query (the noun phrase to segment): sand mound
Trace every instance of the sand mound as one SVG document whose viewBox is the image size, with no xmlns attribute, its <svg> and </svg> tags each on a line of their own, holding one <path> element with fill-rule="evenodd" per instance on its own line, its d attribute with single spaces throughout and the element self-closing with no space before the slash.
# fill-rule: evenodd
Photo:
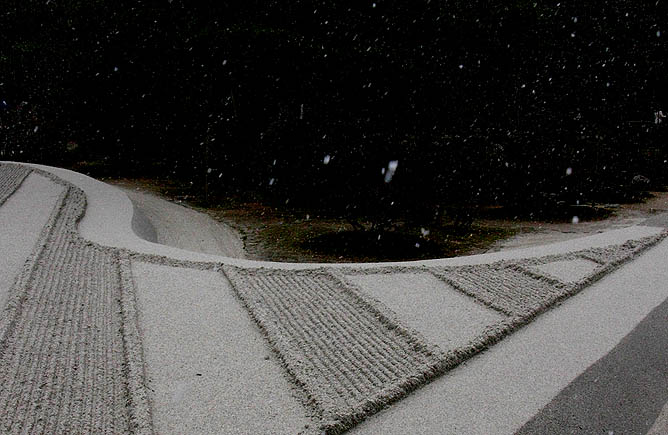
<svg viewBox="0 0 668 435">
<path fill-rule="evenodd" d="M 46 172 L 17 165 L 0 164 L 0 205 L 10 197 L 33 170 L 64 188 L 18 278 L 9 291 L 0 322 L 0 427 L 4 433 L 58 432 L 63 433 L 152 433 L 151 392 L 147 388 L 141 321 L 137 308 L 133 261 L 211 272 L 230 282 L 234 292 L 262 332 L 278 360 L 312 412 L 313 422 L 308 431 L 340 433 L 506 336 L 558 302 L 573 295 L 664 238 L 665 232 L 616 244 L 555 255 L 459 266 L 322 267 L 308 270 L 270 269 L 222 261 L 185 261 L 118 248 L 107 247 L 82 239 L 76 227 L 86 208 L 86 197 L 80 189 Z M 493 313 L 479 318 L 490 321 L 477 335 L 443 350 L 406 325 L 387 305 L 371 296 L 350 277 L 397 274 L 414 277 L 424 273 L 458 291 L 463 298 Z M 554 272 L 557 264 L 560 271 L 573 267 L 573 274 Z"/>
</svg>

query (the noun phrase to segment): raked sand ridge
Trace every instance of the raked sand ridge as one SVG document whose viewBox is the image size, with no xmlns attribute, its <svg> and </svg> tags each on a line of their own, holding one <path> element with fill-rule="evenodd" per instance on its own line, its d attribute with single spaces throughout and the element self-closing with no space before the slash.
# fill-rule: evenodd
<svg viewBox="0 0 668 435">
<path fill-rule="evenodd" d="M 0 326 L 0 427 L 5 433 L 66 432 L 125 433 L 335 433 L 348 430 L 420 388 L 419 392 L 356 428 L 360 431 L 381 427 L 385 414 L 404 409 L 434 386 L 467 369 L 460 365 L 486 349 L 504 349 L 502 339 L 533 330 L 521 327 L 558 311 L 549 309 L 590 287 L 594 288 L 653 246 L 665 246 L 663 227 L 640 226 L 544 247 L 458 259 L 371 265 L 302 265 L 254 262 L 180 250 L 139 239 L 132 230 L 133 205 L 117 190 L 76 173 L 53 168 L 0 163 L 0 187 L 0 247 L 12 262 L 0 262 L 0 302 L 4 302 Z M 647 312 L 668 296 L 667 288 L 659 288 L 637 315 Z M 16 230 L 24 232 L 19 241 L 10 241 Z M 516 421 L 498 433 L 517 430 Z"/>
</svg>

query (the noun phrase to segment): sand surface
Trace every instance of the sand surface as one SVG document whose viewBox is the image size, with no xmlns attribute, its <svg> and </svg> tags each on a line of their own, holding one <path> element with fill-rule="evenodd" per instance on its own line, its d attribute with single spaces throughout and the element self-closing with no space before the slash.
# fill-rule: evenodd
<svg viewBox="0 0 668 435">
<path fill-rule="evenodd" d="M 668 297 L 668 288 L 665 284 L 668 274 L 665 268 L 657 265 L 656 259 L 668 254 L 668 242 L 663 242 L 649 255 L 641 256 L 628 266 L 607 277 L 538 318 L 529 325 L 405 399 L 397 405 L 372 417 L 350 432 L 358 434 L 378 434 L 430 433 L 436 427 L 440 433 L 499 434 L 512 434 L 517 430 L 583 371 L 613 348 L 625 335 L 655 307 Z"/>
<path fill-rule="evenodd" d="M 230 227 L 214 220 L 207 215 L 165 200 L 153 194 L 122 186 L 118 186 L 127 194 L 135 207 L 135 217 L 139 212 L 149 222 L 135 221 L 133 227 L 134 231 L 150 241 L 165 245 L 202 253 L 237 258 L 244 258 L 243 242 L 237 232 Z M 150 228 L 147 223 L 154 228 L 155 236 L 153 236 Z"/>
<path fill-rule="evenodd" d="M 57 202 L 63 190 L 62 186 L 56 185 L 45 178 L 35 174 L 30 174 L 12 196 L 8 198 L 4 207 L 0 207 L 0 227 L 3 235 L 0 239 L 0 253 L 12 253 L 12 255 L 0 255 L 0 307 L 5 305 L 6 299 L 10 288 L 15 281 L 38 240 L 40 234 Z"/>
<path fill-rule="evenodd" d="M 512 433 L 535 415 L 586 368 L 605 355 L 655 307 L 668 298 L 668 281 L 662 265 L 668 250 L 663 227 L 636 225 L 556 243 L 468 257 L 401 263 L 353 265 L 307 265 L 258 262 L 183 249 L 207 246 L 195 230 L 169 236 L 174 246 L 151 242 L 151 234 L 176 233 L 188 222 L 207 228 L 192 218 L 165 222 L 161 205 L 150 211 L 150 199 L 132 202 L 124 192 L 71 171 L 46 167 L 28 177 L 46 180 L 48 188 L 22 183 L 20 167 L 0 163 L 0 205 L 0 213 L 18 217 L 34 204 L 21 202 L 21 190 L 63 190 L 26 258 L 27 237 L 22 249 L 4 248 L 23 268 L 7 293 L 0 321 L 0 422 L 3 432 L 190 433 L 303 433 L 354 431 L 369 433 Z M 1 262 L 4 274 L 16 273 Z"/>
<path fill-rule="evenodd" d="M 430 273 L 411 273 L 348 275 L 348 279 L 360 287 L 363 291 L 381 302 L 396 313 L 402 323 L 422 334 L 428 341 L 437 345 L 443 350 L 451 350 L 464 346 L 484 333 L 485 328 L 502 321 L 505 316 L 464 295 Z"/>
<path fill-rule="evenodd" d="M 224 277 L 215 271 L 197 270 L 134 262 L 132 268 L 137 287 L 140 324 L 143 334 L 148 381 L 147 386 L 152 392 L 152 405 L 155 431 L 162 434 L 207 433 L 277 433 L 294 434 L 303 430 L 310 422 L 301 404 L 292 393 L 292 389 L 279 364 L 273 359 L 260 334 L 237 299 Z M 170 286 L 162 285 L 166 281 L 170 282 Z"/>
</svg>

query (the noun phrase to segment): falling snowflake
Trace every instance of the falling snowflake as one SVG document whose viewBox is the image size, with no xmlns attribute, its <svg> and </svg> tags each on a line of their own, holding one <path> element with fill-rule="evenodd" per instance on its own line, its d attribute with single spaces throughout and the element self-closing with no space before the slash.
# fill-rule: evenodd
<svg viewBox="0 0 668 435">
<path fill-rule="evenodd" d="M 398 160 L 393 160 L 388 163 L 388 167 L 386 171 L 384 173 L 385 177 L 384 180 L 387 184 L 391 181 L 398 166 Z"/>
</svg>

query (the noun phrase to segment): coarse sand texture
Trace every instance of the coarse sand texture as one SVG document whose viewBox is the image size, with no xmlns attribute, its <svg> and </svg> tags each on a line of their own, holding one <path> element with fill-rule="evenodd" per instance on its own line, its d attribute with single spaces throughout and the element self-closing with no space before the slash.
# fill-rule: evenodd
<svg viewBox="0 0 668 435">
<path fill-rule="evenodd" d="M 215 256 L 211 261 L 188 261 L 159 255 L 133 249 L 104 246 L 82 238 L 78 226 L 88 206 L 85 193 L 76 186 L 44 170 L 16 164 L 0 163 L 0 235 L 10 227 L 26 237 L 1 240 L 0 247 L 14 255 L 13 262 L 0 262 L 0 309 L 0 433 L 256 433 L 342 433 L 507 336 L 556 304 L 577 293 L 663 239 L 667 235 L 659 230 L 619 243 L 550 255 L 459 265 L 435 263 L 366 266 L 356 265 L 315 266 L 264 264 Z M 17 224 L 33 195 L 38 216 Z M 426 317 L 414 316 L 416 306 Z"/>
<path fill-rule="evenodd" d="M 0 323 L 0 427 L 3 433 L 121 433 L 130 431 L 127 386 L 125 382 L 121 310 L 119 304 L 121 290 L 118 253 L 88 244 L 76 237 L 75 223 L 86 205 L 82 192 L 67 186 L 52 212 L 33 253 L 26 263 L 22 273 L 10 290 Z"/>
<path fill-rule="evenodd" d="M 2 165 L 0 169 L 0 206 L 18 189 L 25 178 L 30 174 L 31 170 L 25 166 L 17 165 Z"/>
<path fill-rule="evenodd" d="M 322 429 L 333 431 L 349 427 L 364 416 L 381 408 L 389 401 L 399 397 L 432 377 L 439 362 L 437 351 L 387 317 L 327 270 L 292 271 L 228 268 L 225 272 L 253 317 L 264 332 L 297 384 L 303 388 L 309 400 L 323 420 Z"/>
<path fill-rule="evenodd" d="M 327 268 L 299 271 L 225 266 L 224 272 L 293 380 L 303 391 L 307 401 L 321 420 L 320 430 L 335 433 L 348 429 L 372 414 L 503 338 L 558 302 L 576 293 L 662 239 L 664 233 L 601 249 L 592 249 L 525 260 L 501 261 L 489 264 L 456 267 L 352 269 L 343 272 Z M 423 337 L 435 335 L 430 329 L 420 331 L 420 323 L 414 323 L 384 305 L 382 292 L 354 277 L 393 274 L 419 274 L 426 271 L 480 305 L 475 311 L 477 320 L 473 330 L 458 333 L 453 341 L 457 345 L 440 348 Z M 578 271 L 583 258 L 597 265 L 579 280 L 562 282 L 547 273 L 541 274 L 537 266 L 559 262 L 566 268 L 570 263 Z M 450 295 L 448 303 L 464 304 Z M 483 306 L 493 311 L 484 314 Z"/>
<path fill-rule="evenodd" d="M 49 179 L 37 174 L 32 174 L 25 178 L 22 184 L 11 197 L 7 197 L 5 206 L 0 206 L 0 227 L 3 233 L 0 239 L 0 253 L 11 253 L 11 255 L 0 255 L 0 307 L 4 306 L 10 288 L 20 273 L 27 259 L 33 251 L 42 231 L 61 196 L 64 187 L 53 183 Z M 16 179 L 16 184 L 20 181 Z"/>
</svg>

